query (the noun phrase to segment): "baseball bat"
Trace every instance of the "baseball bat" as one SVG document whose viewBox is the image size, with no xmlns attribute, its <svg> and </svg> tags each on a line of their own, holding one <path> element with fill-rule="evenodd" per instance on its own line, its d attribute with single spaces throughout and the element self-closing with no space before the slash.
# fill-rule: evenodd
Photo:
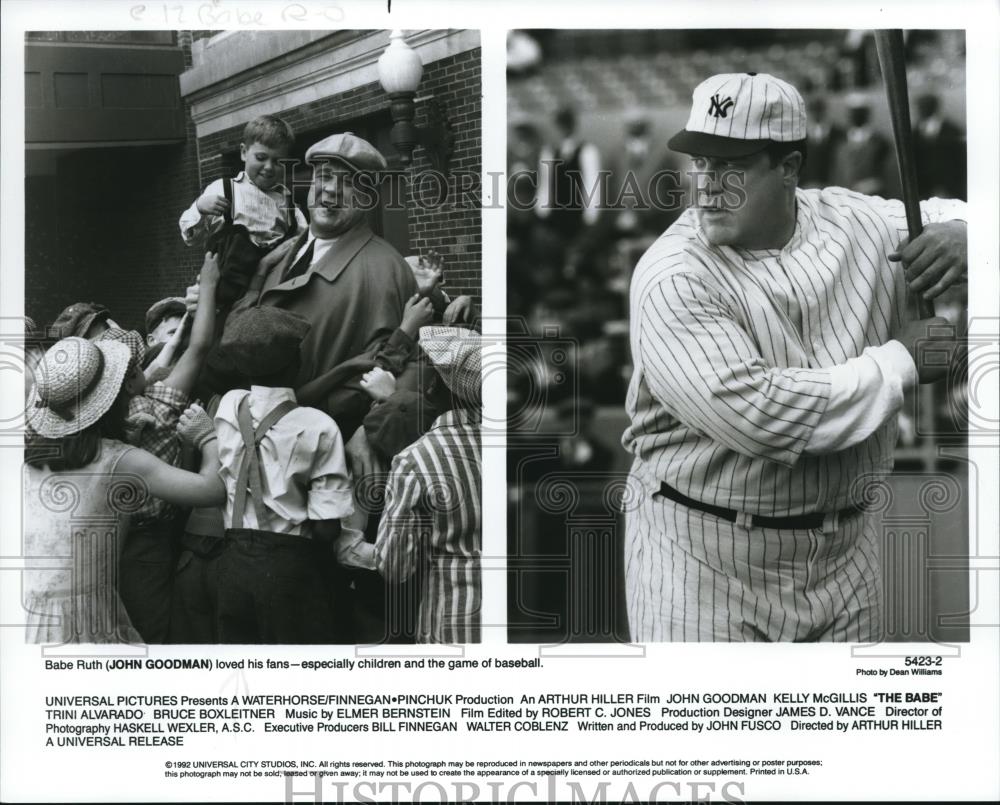
<svg viewBox="0 0 1000 805">
<path fill-rule="evenodd" d="M 887 97 L 896 154 L 909 236 L 911 242 L 923 231 L 920 213 L 913 136 L 910 118 L 903 34 L 901 29 L 875 30 L 876 46 Z M 934 313 L 931 302 L 918 295 L 917 300 L 920 319 L 932 317 Z"/>
</svg>

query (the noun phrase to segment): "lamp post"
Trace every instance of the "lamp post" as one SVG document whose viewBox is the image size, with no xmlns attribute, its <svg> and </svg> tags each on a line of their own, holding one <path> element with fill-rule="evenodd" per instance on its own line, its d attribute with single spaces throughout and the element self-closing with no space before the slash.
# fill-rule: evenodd
<svg viewBox="0 0 1000 805">
<path fill-rule="evenodd" d="M 402 30 L 396 29 L 390 33 L 390 43 L 378 60 L 378 72 L 380 84 L 390 98 L 390 111 L 393 122 L 390 138 L 404 165 L 411 165 L 414 148 L 418 145 L 423 146 L 431 163 L 436 170 L 446 174 L 453 147 L 454 137 L 442 104 L 432 98 L 425 102 L 429 126 L 421 127 L 414 126 L 415 108 L 415 95 L 423 74 L 423 66 L 420 56 L 406 43 Z"/>
</svg>

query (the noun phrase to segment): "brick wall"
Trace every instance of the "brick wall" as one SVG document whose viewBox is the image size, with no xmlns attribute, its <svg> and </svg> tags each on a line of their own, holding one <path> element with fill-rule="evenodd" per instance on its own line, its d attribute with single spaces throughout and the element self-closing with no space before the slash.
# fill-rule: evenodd
<svg viewBox="0 0 1000 805">
<path fill-rule="evenodd" d="M 443 103 L 455 137 L 448 181 L 448 197 L 444 205 L 432 204 L 438 185 L 431 177 L 419 178 L 432 169 L 422 147 L 415 149 L 413 162 L 407 172 L 407 244 L 395 243 L 403 253 L 416 253 L 434 249 L 445 255 L 446 289 L 452 296 L 467 294 L 481 302 L 481 219 L 479 186 L 481 173 L 481 79 L 479 48 L 427 64 L 417 98 L 433 97 Z M 297 156 L 301 157 L 308 146 L 323 134 L 350 129 L 379 147 L 390 158 L 393 154 L 387 138 L 391 121 L 388 115 L 389 99 L 376 81 L 351 90 L 278 112 L 297 133 Z M 198 143 L 200 187 L 221 176 L 230 176 L 240 169 L 238 152 L 243 126 L 236 126 L 201 138 Z M 426 105 L 418 102 L 416 124 L 426 124 Z M 297 170 L 297 181 L 308 180 L 309 170 Z M 304 209 L 305 189 L 301 188 L 295 199 Z M 472 186 L 472 190 L 460 195 L 457 188 Z"/>
<path fill-rule="evenodd" d="M 182 243 L 177 224 L 179 215 L 211 180 L 240 170 L 238 154 L 242 125 L 197 140 L 189 109 L 185 107 L 187 141 L 181 145 L 79 150 L 59 158 L 56 176 L 29 178 L 26 184 L 26 313 L 43 326 L 74 301 L 96 301 L 107 305 L 121 325 L 141 328 L 144 312 L 153 301 L 168 295 L 181 294 L 200 268 L 200 253 Z M 481 94 L 480 51 L 476 49 L 428 64 L 417 98 L 432 96 L 444 103 L 455 135 L 448 199 L 444 206 L 430 205 L 434 184 L 421 197 L 411 186 L 431 168 L 420 146 L 406 175 L 410 178 L 405 217 L 396 216 L 393 240 L 404 254 L 436 249 L 445 256 L 447 291 L 453 296 L 466 293 L 481 302 L 481 218 L 478 189 L 481 166 Z M 299 156 L 314 139 L 310 133 L 344 130 L 348 125 L 390 155 L 388 98 L 377 82 L 280 112 L 300 135 L 298 144 Z M 457 204 L 455 187 L 474 181 L 476 191 Z M 190 66 L 191 32 L 178 32 L 178 41 Z M 426 107 L 418 102 L 417 124 L 425 123 Z M 304 187 L 296 199 L 304 208 Z M 407 241 L 400 243 L 399 220 Z M 308 178 L 308 169 L 298 176 Z"/>
<path fill-rule="evenodd" d="M 426 65 L 418 96 L 432 96 L 443 103 L 455 136 L 454 151 L 450 162 L 449 202 L 439 207 L 433 203 L 438 189 L 431 177 L 418 182 L 410 196 L 411 248 L 421 253 L 433 248 L 446 256 L 446 288 L 451 295 L 469 294 L 479 302 L 481 297 L 482 238 L 481 231 L 481 69 L 480 49 L 475 49 Z M 411 171 L 415 177 L 432 168 L 423 149 L 417 149 Z M 426 124 L 427 107 L 418 104 L 417 125 Z"/>
</svg>

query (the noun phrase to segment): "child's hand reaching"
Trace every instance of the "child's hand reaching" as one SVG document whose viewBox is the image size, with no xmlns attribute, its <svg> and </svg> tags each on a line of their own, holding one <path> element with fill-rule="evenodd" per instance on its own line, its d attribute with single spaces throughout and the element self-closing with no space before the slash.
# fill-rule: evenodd
<svg viewBox="0 0 1000 805">
<path fill-rule="evenodd" d="M 200 195 L 196 202 L 196 207 L 202 215 L 223 215 L 229 208 L 229 203 L 224 196 L 216 194 L 208 194 L 207 192 Z"/>
<path fill-rule="evenodd" d="M 386 400 L 394 393 L 396 385 L 396 378 L 389 372 L 379 367 L 376 367 L 363 375 L 360 384 L 363 389 L 375 400 L 380 402 Z"/>
<path fill-rule="evenodd" d="M 206 252 L 202 268 L 199 277 L 199 286 L 203 287 L 208 284 L 217 285 L 220 277 L 220 268 L 217 255 L 211 252 Z"/>
<path fill-rule="evenodd" d="M 429 298 L 415 294 L 406 302 L 400 327 L 409 337 L 415 339 L 420 328 L 433 322 L 434 311 L 433 304 Z"/>
<path fill-rule="evenodd" d="M 472 298 L 466 295 L 461 295 L 452 300 L 444 312 L 442 320 L 445 325 L 450 325 L 461 322 L 466 323 L 470 322 L 472 315 Z"/>
<path fill-rule="evenodd" d="M 435 250 L 429 250 L 427 254 L 420 256 L 417 266 L 410 266 L 419 291 L 422 296 L 428 296 L 442 280 L 443 274 L 443 256 Z"/>
<path fill-rule="evenodd" d="M 192 316 L 196 313 L 200 296 L 200 273 L 194 283 L 186 288 L 185 297 L 185 302 L 187 313 Z"/>
<path fill-rule="evenodd" d="M 203 408 L 195 402 L 187 408 L 179 417 L 177 431 L 182 440 L 192 445 L 200 451 L 208 441 L 216 438 L 213 422 Z"/>
</svg>

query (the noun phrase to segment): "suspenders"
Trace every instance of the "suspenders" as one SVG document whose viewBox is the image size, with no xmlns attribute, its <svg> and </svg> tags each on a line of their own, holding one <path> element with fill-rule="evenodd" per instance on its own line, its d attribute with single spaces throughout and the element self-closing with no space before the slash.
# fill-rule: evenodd
<svg viewBox="0 0 1000 805">
<path fill-rule="evenodd" d="M 233 226 L 233 221 L 232 214 L 234 210 L 233 203 L 234 192 L 233 189 L 233 178 L 224 178 L 223 184 L 224 197 L 228 204 L 223 214 L 224 224 L 227 228 Z"/>
<path fill-rule="evenodd" d="M 262 500 L 263 486 L 259 456 L 259 445 L 265 434 L 285 415 L 296 408 L 297 404 L 290 400 L 282 402 L 266 415 L 254 430 L 249 409 L 249 397 L 245 396 L 238 405 L 237 418 L 245 449 L 238 471 L 232 517 L 231 529 L 243 529 L 243 524 L 248 488 L 254 505 L 258 523 L 258 529 L 263 529 L 266 515 L 266 510 Z"/>
<path fill-rule="evenodd" d="M 297 233 L 298 224 L 294 209 L 294 200 L 291 192 L 285 187 L 284 192 L 284 206 L 283 210 L 285 214 L 287 229 L 282 241 L 289 239 Z M 233 178 L 224 178 L 223 183 L 224 196 L 228 204 L 223 216 L 225 226 L 229 227 L 233 225 L 234 199 Z"/>
</svg>

